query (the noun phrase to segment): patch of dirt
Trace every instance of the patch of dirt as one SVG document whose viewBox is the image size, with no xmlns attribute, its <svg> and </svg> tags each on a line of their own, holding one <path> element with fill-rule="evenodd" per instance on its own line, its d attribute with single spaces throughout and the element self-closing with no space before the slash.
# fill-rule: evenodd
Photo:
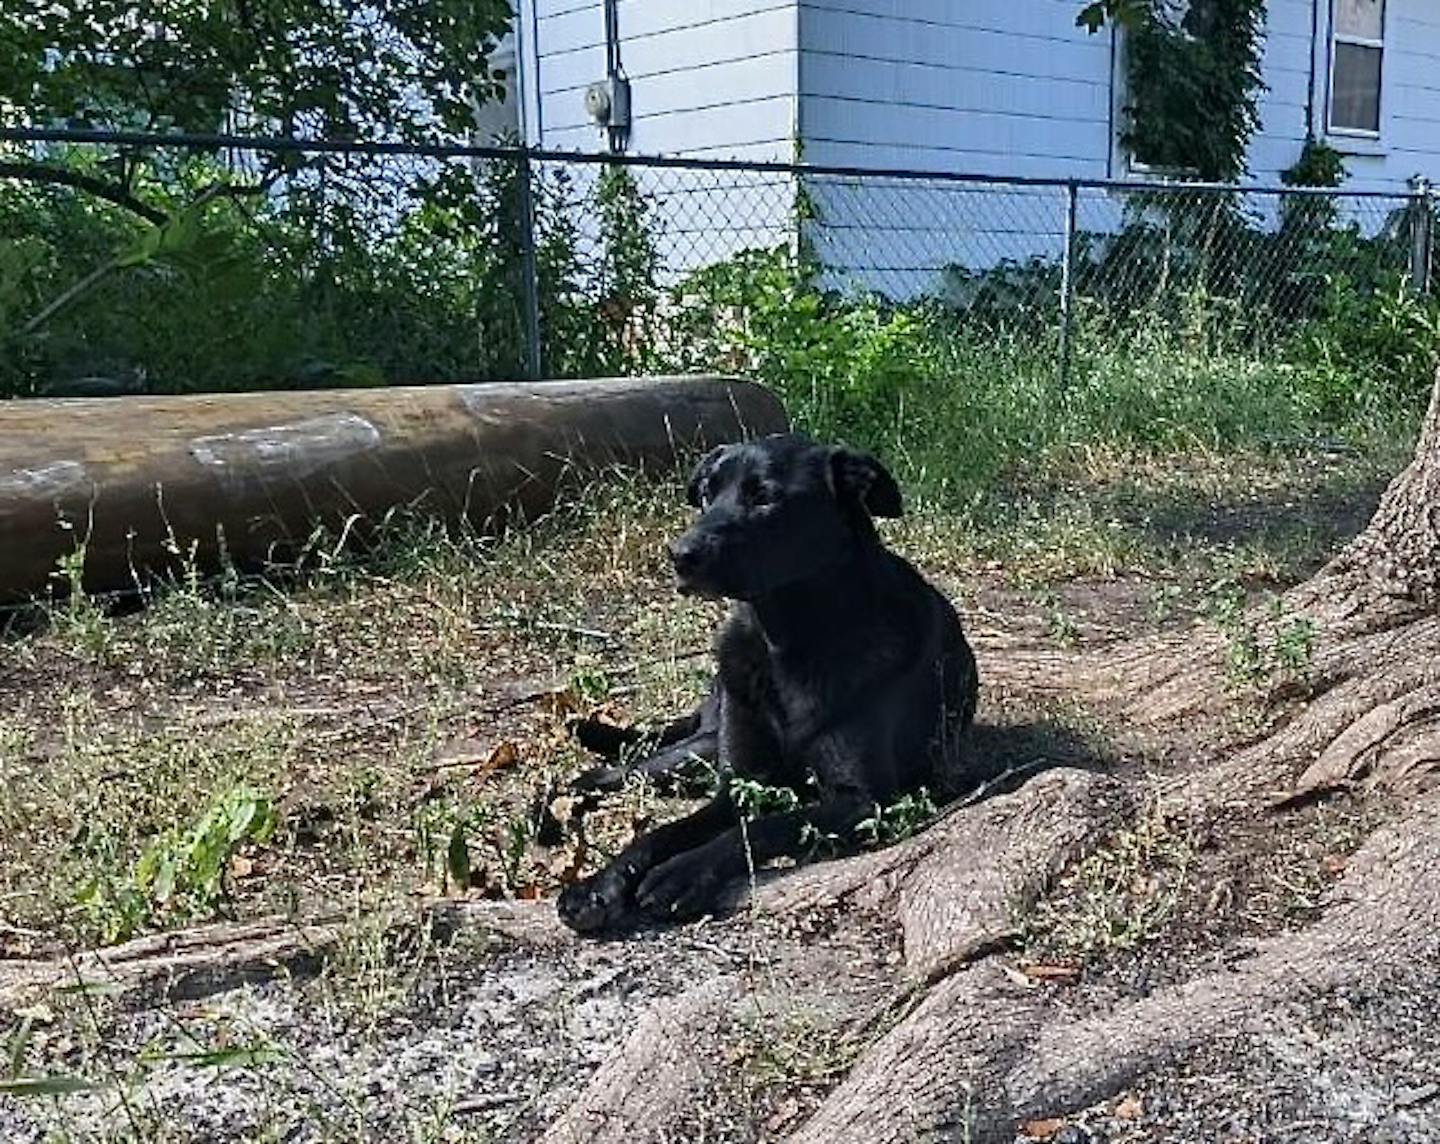
<svg viewBox="0 0 1440 1144">
<path fill-rule="evenodd" d="M 790 1068 L 817 1068 L 802 1087 L 812 1104 L 838 1077 L 805 1061 L 806 1045 L 824 1035 L 841 1040 L 857 1009 L 874 1019 L 900 987 L 895 939 L 861 932 L 823 941 L 750 918 L 630 936 L 621 942 L 580 941 L 559 926 L 550 903 L 480 904 L 449 913 L 446 930 L 421 951 L 380 951 L 359 979 L 278 972 L 239 986 L 219 981 L 216 989 L 148 990 L 112 997 L 101 988 L 96 1005 L 64 991 L 20 1009 L 30 1024 L 18 1058 L 28 1074 L 78 1076 L 103 1087 L 62 1102 L 0 1100 L 0 1137 L 8 1141 L 89 1140 L 131 1133 L 146 1140 L 353 1139 L 534 1139 L 581 1095 L 594 1072 L 613 1060 L 633 1028 L 700 982 L 742 1002 L 750 1025 L 733 1036 L 727 1023 L 709 1046 L 688 1038 L 678 1045 L 686 1062 L 712 1054 L 730 1089 L 761 1110 L 777 1089 L 793 1102 Z M 817 993 L 807 979 L 814 975 L 826 983 Z M 341 948 L 332 958 L 365 956 Z"/>
</svg>

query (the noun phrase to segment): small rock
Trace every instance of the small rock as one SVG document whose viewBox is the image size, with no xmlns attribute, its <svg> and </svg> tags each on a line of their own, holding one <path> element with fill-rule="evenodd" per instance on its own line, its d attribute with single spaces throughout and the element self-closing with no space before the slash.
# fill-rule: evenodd
<svg viewBox="0 0 1440 1144">
<path fill-rule="evenodd" d="M 1060 1129 L 1053 1137 L 1053 1144 L 1094 1144 L 1093 1138 L 1090 1132 L 1082 1126 L 1071 1124 Z"/>
</svg>

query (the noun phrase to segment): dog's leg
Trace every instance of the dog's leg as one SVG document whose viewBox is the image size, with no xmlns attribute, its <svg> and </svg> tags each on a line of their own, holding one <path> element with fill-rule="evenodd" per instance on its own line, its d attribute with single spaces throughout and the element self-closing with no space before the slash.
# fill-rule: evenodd
<svg viewBox="0 0 1440 1144">
<path fill-rule="evenodd" d="M 627 749 L 652 737 L 652 733 L 633 727 L 622 727 L 591 718 L 577 720 L 573 726 L 573 733 L 582 747 L 593 754 L 610 761 L 620 760 Z M 657 748 L 668 747 L 697 734 L 703 725 L 705 708 L 704 703 L 694 711 L 667 723 L 653 736 Z"/>
<path fill-rule="evenodd" d="M 761 816 L 719 835 L 697 849 L 689 849 L 653 867 L 640 884 L 635 899 L 641 910 L 651 918 L 671 920 L 713 912 L 727 883 L 781 856 L 799 857 L 816 841 L 833 837 L 843 844 L 853 843 L 857 826 L 874 813 L 875 802 L 858 794 L 835 797 L 801 810 Z"/>
<path fill-rule="evenodd" d="M 718 763 L 718 738 L 714 730 L 703 730 L 632 765 L 593 768 L 582 773 L 573 780 L 572 788 L 581 792 L 609 792 L 621 789 L 629 775 L 640 775 L 664 789 L 686 785 L 686 781 L 698 779 L 708 769 L 714 770 Z"/>
<path fill-rule="evenodd" d="M 561 921 L 580 932 L 591 932 L 618 926 L 633 914 L 635 889 L 651 868 L 695 847 L 699 848 L 734 825 L 736 810 L 728 796 L 721 796 L 687 817 L 660 827 L 636 839 L 604 869 L 592 877 L 566 887 L 557 902 Z"/>
<path fill-rule="evenodd" d="M 620 789 L 629 774 L 637 774 L 666 785 L 671 779 L 683 780 L 707 764 L 714 766 L 718 760 L 718 730 L 720 719 L 720 698 L 717 685 L 698 708 L 689 715 L 668 724 L 659 733 L 656 752 L 634 764 L 593 768 L 581 773 L 573 782 L 573 789 L 583 792 L 606 792 Z M 626 746 L 642 740 L 643 733 L 586 720 L 575 727 L 581 744 L 607 758 L 618 759 Z"/>
</svg>

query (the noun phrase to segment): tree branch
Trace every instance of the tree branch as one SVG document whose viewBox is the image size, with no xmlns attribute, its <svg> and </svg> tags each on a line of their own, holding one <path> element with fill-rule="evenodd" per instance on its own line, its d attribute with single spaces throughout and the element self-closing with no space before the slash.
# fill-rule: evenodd
<svg viewBox="0 0 1440 1144">
<path fill-rule="evenodd" d="M 67 186 L 84 191 L 129 211 L 155 225 L 162 225 L 170 218 L 166 213 L 145 203 L 121 187 L 72 170 L 39 163 L 17 163 L 0 161 L 0 177 L 47 184 Z"/>
<path fill-rule="evenodd" d="M 65 290 L 24 323 L 20 330 L 22 335 L 32 334 L 53 316 L 76 298 L 84 294 L 122 265 L 121 256 L 115 255 Z M 237 201 L 244 197 L 264 194 L 275 181 L 273 177 L 256 184 L 237 185 L 224 182 L 215 183 L 203 190 L 177 214 L 196 209 L 216 198 L 227 197 Z M 146 214 L 157 227 L 167 225 L 172 217 L 156 211 L 153 216 Z M 61 169 L 38 166 L 40 170 L 62 174 L 74 174 Z M 4 176 L 12 164 L 0 163 L 0 176 Z M 154 209 L 140 203 L 147 211 Z M 91 183 L 85 176 L 76 176 Z M 80 188 L 90 190 L 87 185 Z"/>
</svg>

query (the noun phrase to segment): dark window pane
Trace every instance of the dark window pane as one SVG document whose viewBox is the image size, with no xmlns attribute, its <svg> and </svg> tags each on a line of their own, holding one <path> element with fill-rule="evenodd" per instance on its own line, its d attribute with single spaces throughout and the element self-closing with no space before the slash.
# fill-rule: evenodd
<svg viewBox="0 0 1440 1144">
<path fill-rule="evenodd" d="M 1381 49 L 1337 42 L 1335 48 L 1331 114 L 1331 127 L 1379 132 Z"/>
</svg>

